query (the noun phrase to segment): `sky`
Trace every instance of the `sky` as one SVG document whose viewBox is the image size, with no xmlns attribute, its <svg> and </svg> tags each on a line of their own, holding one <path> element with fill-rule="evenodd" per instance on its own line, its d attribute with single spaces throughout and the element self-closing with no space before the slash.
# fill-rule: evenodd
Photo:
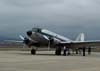
<svg viewBox="0 0 100 71">
<path fill-rule="evenodd" d="M 19 37 L 20 34 L 24 36 L 26 36 L 26 31 L 30 30 L 34 27 L 40 27 L 45 28 L 69 38 L 74 39 L 78 36 L 79 33 L 84 32 L 86 36 L 86 39 L 93 40 L 100 40 L 100 0 L 0 0 L 0 36 L 4 36 L 16 38 L 20 38 Z"/>
</svg>

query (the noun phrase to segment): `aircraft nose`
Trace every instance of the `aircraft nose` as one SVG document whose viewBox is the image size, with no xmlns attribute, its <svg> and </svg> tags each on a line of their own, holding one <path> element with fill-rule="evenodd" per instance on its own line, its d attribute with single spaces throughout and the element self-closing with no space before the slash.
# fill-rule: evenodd
<svg viewBox="0 0 100 71">
<path fill-rule="evenodd" d="M 32 31 L 27 31 L 27 35 L 30 36 L 32 35 Z"/>
</svg>

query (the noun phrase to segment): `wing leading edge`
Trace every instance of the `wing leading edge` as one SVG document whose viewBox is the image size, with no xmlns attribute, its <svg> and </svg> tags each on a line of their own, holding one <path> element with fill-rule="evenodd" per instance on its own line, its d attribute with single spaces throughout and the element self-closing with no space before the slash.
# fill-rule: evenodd
<svg viewBox="0 0 100 71">
<path fill-rule="evenodd" d="M 93 47 L 100 46 L 100 40 L 98 41 L 90 41 L 78 42 L 64 42 L 57 44 L 60 46 L 73 47 L 79 48 L 80 47 Z"/>
</svg>

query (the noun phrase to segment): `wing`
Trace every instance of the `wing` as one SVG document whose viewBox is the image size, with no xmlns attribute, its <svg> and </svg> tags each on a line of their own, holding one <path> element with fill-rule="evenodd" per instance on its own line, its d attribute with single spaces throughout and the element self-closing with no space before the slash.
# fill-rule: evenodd
<svg viewBox="0 0 100 71">
<path fill-rule="evenodd" d="M 9 42 L 14 42 L 19 43 L 23 43 L 23 41 L 11 40 L 4 40 L 2 41 Z"/>
<path fill-rule="evenodd" d="M 72 47 L 80 48 L 78 47 L 89 47 L 93 46 L 91 47 L 100 46 L 100 40 L 98 41 L 87 41 L 81 42 L 77 41 L 73 42 L 62 42 L 57 45 L 61 46 Z"/>
</svg>

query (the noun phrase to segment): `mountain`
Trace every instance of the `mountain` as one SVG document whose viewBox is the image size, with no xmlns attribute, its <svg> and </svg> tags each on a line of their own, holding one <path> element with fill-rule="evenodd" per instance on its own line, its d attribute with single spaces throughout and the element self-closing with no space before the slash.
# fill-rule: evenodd
<svg viewBox="0 0 100 71">
<path fill-rule="evenodd" d="M 5 36 L 0 36 L 0 40 L 20 40 L 17 38 Z"/>
<path fill-rule="evenodd" d="M 4 36 L 0 36 L 0 46 L 19 46 L 23 44 L 21 43 L 14 42 L 4 41 L 7 40 L 14 40 L 19 41 L 19 39 L 11 37 Z"/>
</svg>

